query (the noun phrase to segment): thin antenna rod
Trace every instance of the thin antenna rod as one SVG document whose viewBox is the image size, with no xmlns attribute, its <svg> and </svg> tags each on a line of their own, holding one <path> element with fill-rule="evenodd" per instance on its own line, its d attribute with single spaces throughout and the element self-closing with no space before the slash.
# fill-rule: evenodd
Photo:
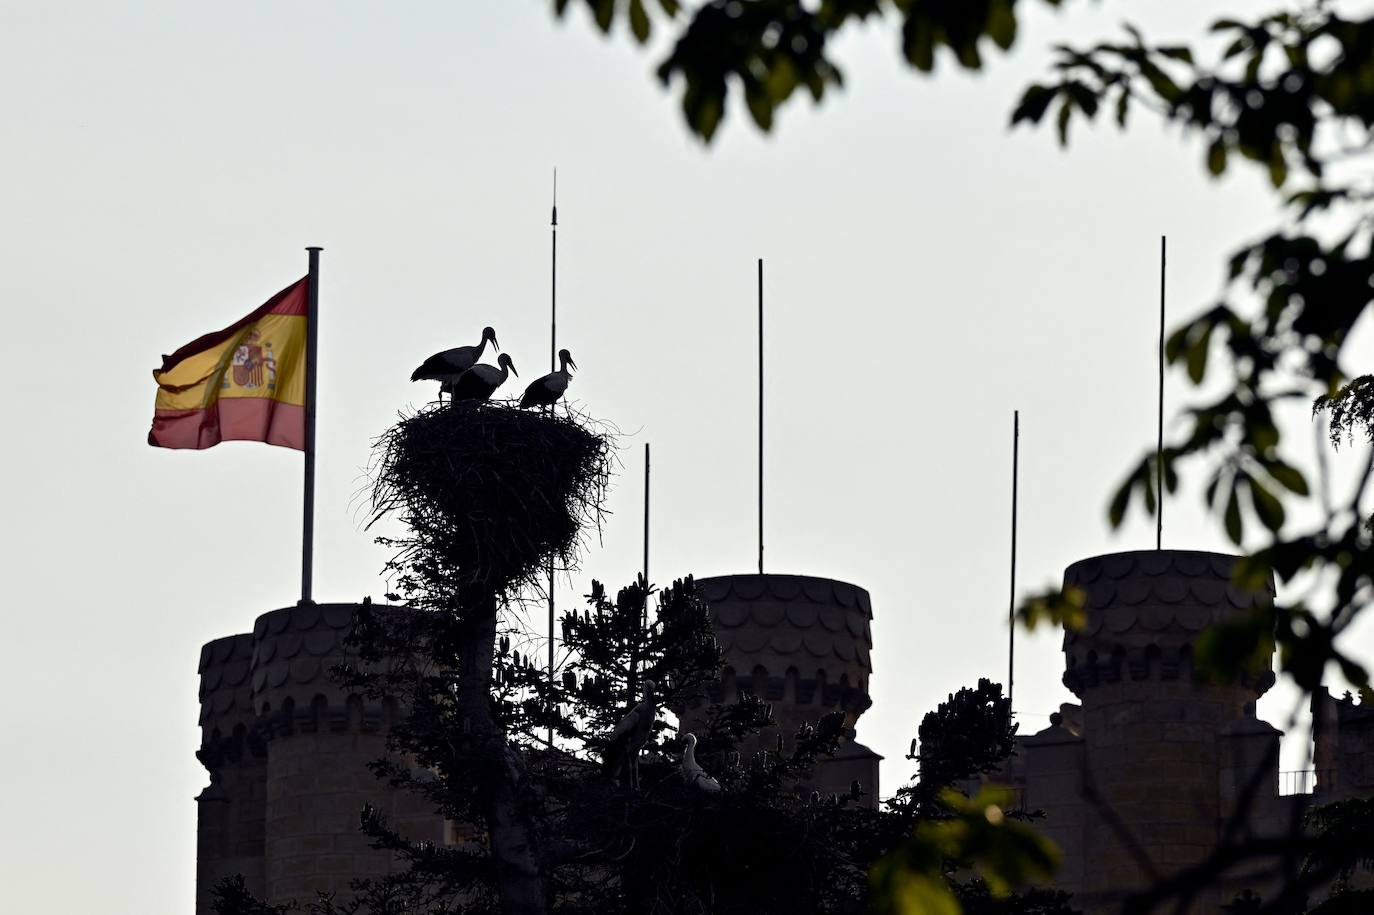
<svg viewBox="0 0 1374 915">
<path fill-rule="evenodd" d="M 1164 500 L 1164 473 L 1162 455 L 1163 443 L 1164 389 L 1165 363 L 1165 288 L 1167 236 L 1161 236 L 1160 259 L 1160 300 L 1158 358 L 1158 392 L 1156 465 L 1157 473 L 1157 529 L 1156 550 L 1162 549 L 1162 527 Z"/>
<path fill-rule="evenodd" d="M 761 576 L 764 571 L 764 376 L 764 303 L 763 280 L 763 258 L 757 260 L 758 312 L 758 571 Z"/>
<path fill-rule="evenodd" d="M 556 336 L 557 295 L 556 288 L 557 266 L 557 173 L 555 168 L 553 172 L 553 190 L 551 220 L 551 238 L 552 242 L 551 257 L 551 324 L 550 347 L 550 371 L 556 371 Z"/>
<path fill-rule="evenodd" d="M 1017 533 L 1018 521 L 1019 445 L 1019 410 L 1014 411 L 1011 523 L 1009 626 L 1009 641 L 1007 691 L 1009 706 L 1014 694 L 1014 660 L 1016 585 Z"/>
<path fill-rule="evenodd" d="M 649 597 L 648 593 L 649 583 L 650 527 L 650 444 L 646 442 L 644 448 L 644 508 L 643 557 L 643 577 L 645 588 L 645 600 L 643 614 L 643 625 L 647 626 Z"/>
<path fill-rule="evenodd" d="M 550 288 L 551 304 L 550 365 L 553 372 L 556 368 L 557 265 L 557 175 L 555 167 L 553 174 L 553 189 L 551 219 L 551 284 Z M 550 557 L 548 568 L 547 594 L 548 600 L 548 681 L 551 696 L 555 683 L 555 588 L 553 559 Z M 548 743 L 551 748 L 553 744 L 553 729 L 551 724 L 548 730 Z"/>
</svg>

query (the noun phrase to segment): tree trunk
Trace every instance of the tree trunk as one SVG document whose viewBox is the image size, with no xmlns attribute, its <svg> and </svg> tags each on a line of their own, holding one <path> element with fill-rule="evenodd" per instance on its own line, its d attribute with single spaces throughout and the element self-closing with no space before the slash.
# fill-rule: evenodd
<svg viewBox="0 0 1374 915">
<path fill-rule="evenodd" d="M 492 715 L 490 702 L 496 634 L 496 598 L 488 593 L 468 603 L 464 611 L 465 623 L 460 655 L 459 707 L 469 732 L 468 750 L 474 754 L 481 780 L 481 794 L 503 915 L 545 915 L 549 909 L 548 881 L 542 866 L 538 834 L 527 806 L 521 800 L 528 795 L 524 762 Z"/>
</svg>

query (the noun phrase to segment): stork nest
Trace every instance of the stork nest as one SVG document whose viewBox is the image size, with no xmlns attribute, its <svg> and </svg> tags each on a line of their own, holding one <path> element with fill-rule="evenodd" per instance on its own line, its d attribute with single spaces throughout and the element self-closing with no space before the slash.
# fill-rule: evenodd
<svg viewBox="0 0 1374 915">
<path fill-rule="evenodd" d="M 576 567 L 583 530 L 599 526 L 614 452 L 612 434 L 585 415 L 566 408 L 552 412 L 522 410 L 507 402 L 429 404 L 398 421 L 374 445 L 371 524 L 391 514 L 410 527 L 409 537 L 381 540 L 399 550 L 389 567 L 401 573 L 403 590 L 417 593 L 476 588 L 503 596 L 528 585 L 537 587 L 551 562 L 564 569 Z"/>
</svg>

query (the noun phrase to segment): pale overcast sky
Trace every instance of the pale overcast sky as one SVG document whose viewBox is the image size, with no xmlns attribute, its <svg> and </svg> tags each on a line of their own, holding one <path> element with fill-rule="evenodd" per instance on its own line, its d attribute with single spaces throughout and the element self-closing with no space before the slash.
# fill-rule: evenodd
<svg viewBox="0 0 1374 915">
<path fill-rule="evenodd" d="M 490 322 L 527 380 L 546 370 L 550 171 L 560 172 L 560 339 L 581 365 L 571 393 L 587 410 L 625 430 L 623 462 L 603 536 L 563 595 L 583 594 L 592 575 L 619 586 L 639 569 L 642 442 L 654 445 L 653 579 L 752 571 L 755 561 L 754 260 L 765 257 L 768 280 L 768 569 L 840 578 L 870 589 L 875 613 L 873 705 L 858 736 L 884 756 L 884 794 L 911 773 L 902 756 L 922 714 L 955 688 L 1005 673 L 1011 413 L 1022 410 L 1021 587 L 1042 588 L 1079 557 L 1153 545 L 1147 520 L 1111 535 L 1103 511 L 1111 487 L 1154 434 L 1158 236 L 1170 236 L 1169 300 L 1177 317 L 1215 300 L 1225 253 L 1273 221 L 1272 201 L 1256 173 L 1206 180 L 1199 146 L 1142 117 L 1129 133 L 1078 130 L 1068 154 L 1047 133 L 1006 130 L 1020 86 L 1044 73 L 1052 42 L 1109 35 L 1127 18 L 1159 38 L 1187 38 L 1239 2 L 1076 2 L 1058 16 L 1031 5 L 1016 53 L 981 74 L 917 78 L 899 63 L 893 29 L 860 28 L 836 48 L 848 85 L 820 107 L 789 105 L 772 137 L 758 136 L 737 113 L 709 150 L 685 133 L 673 99 L 651 78 L 656 55 L 598 35 L 581 12 L 557 24 L 545 2 L 9 2 L 0 7 L 0 165 L 0 295 L 8 338 L 0 468 L 12 484 L 0 544 L 8 600 L 0 656 L 7 739 L 0 761 L 0 865 L 7 908 L 17 912 L 186 913 L 193 904 L 196 795 L 208 779 L 196 760 L 198 647 L 297 599 L 301 454 L 251 443 L 178 453 L 146 446 L 159 355 L 239 318 L 305 271 L 305 245 L 323 245 L 316 597 L 344 601 L 382 593 L 383 551 L 361 530 L 359 493 L 372 437 L 432 390 L 407 378 L 431 351 L 469 342 Z M 1067 699 L 1056 633 L 1019 639 L 1016 705 L 1027 733 Z M 1225 550 L 1225 543 L 1190 501 L 1169 508 L 1166 546 Z M 1285 768 L 1302 766 L 1302 748 L 1287 748 Z M 1283 694 L 1260 709 L 1280 721 Z"/>
</svg>

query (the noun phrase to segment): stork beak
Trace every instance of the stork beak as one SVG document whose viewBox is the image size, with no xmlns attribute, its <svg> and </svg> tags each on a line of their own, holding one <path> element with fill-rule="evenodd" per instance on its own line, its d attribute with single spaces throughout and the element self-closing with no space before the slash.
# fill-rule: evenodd
<svg viewBox="0 0 1374 915">
<path fill-rule="evenodd" d="M 570 358 L 568 361 L 569 366 L 575 370 L 579 369 L 578 368 L 577 364 Z"/>
<path fill-rule="evenodd" d="M 508 364 L 511 371 L 517 377 L 519 377 L 519 374 L 514 365 L 512 360 Z"/>
<path fill-rule="evenodd" d="M 494 332 L 491 337 L 491 341 L 494 349 L 498 352 L 500 352 L 500 348 L 495 335 Z"/>
</svg>

